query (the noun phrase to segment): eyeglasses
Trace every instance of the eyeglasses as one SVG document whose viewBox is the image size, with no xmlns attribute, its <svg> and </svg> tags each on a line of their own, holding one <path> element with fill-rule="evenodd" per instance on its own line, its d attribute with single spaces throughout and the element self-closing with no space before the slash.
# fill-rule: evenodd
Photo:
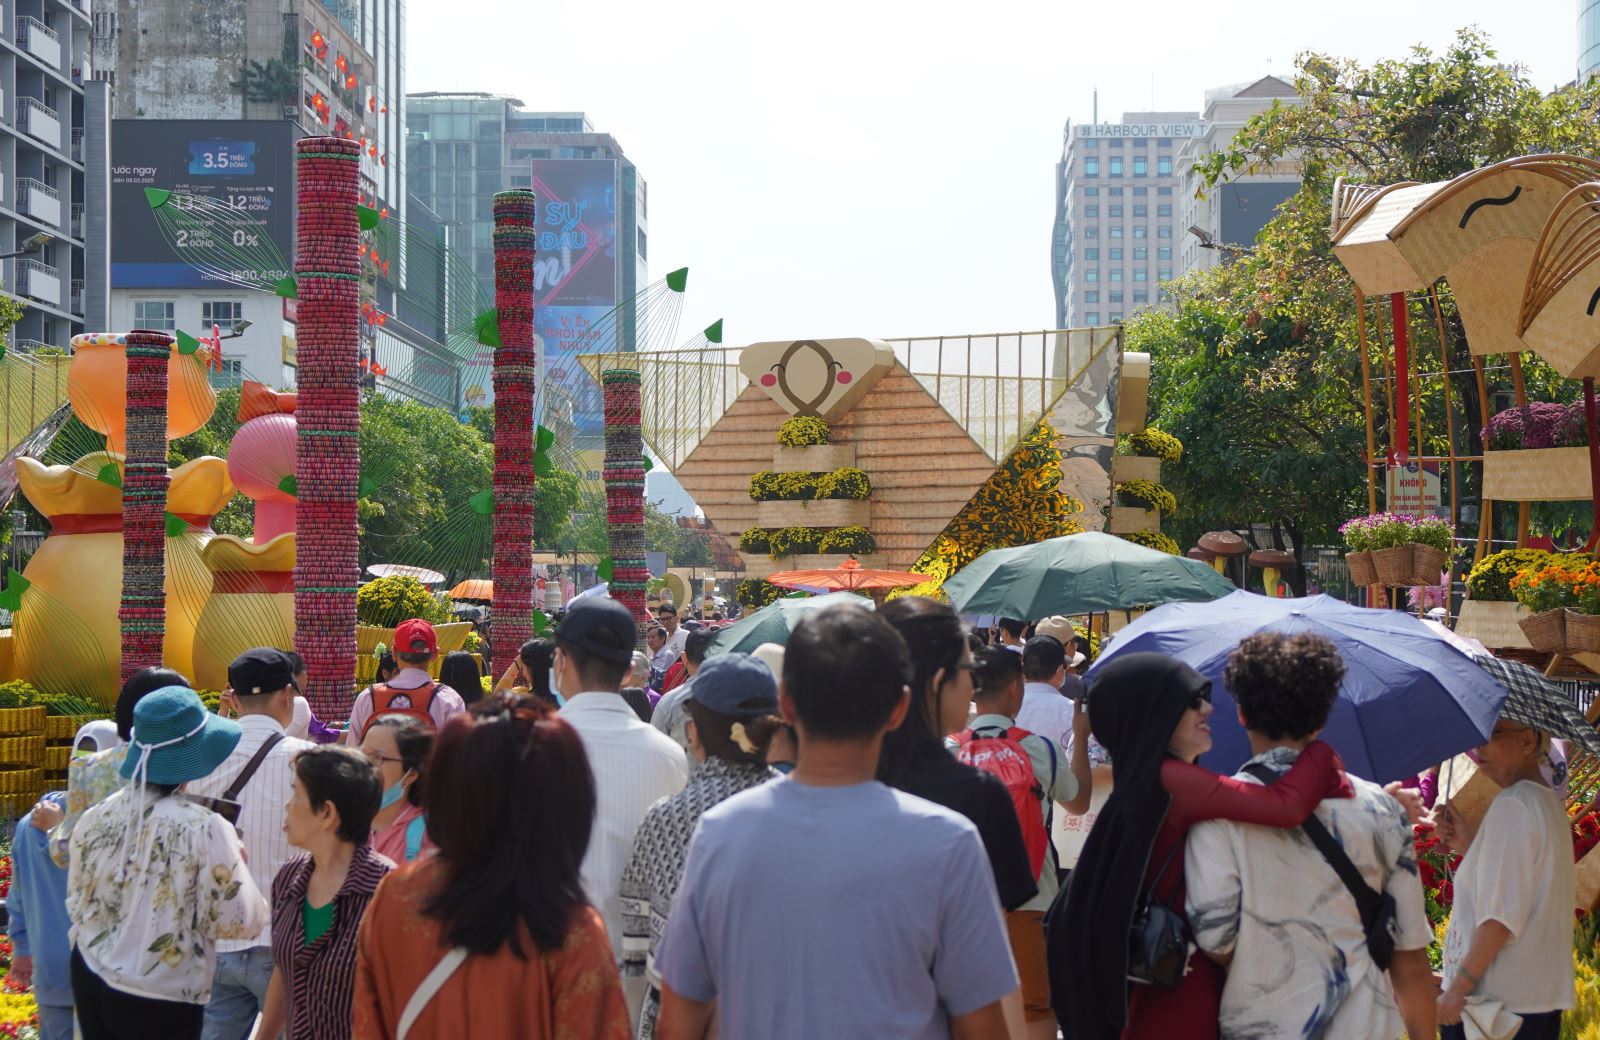
<svg viewBox="0 0 1600 1040">
<path fill-rule="evenodd" d="M 1196 694 L 1191 700 L 1188 706 L 1189 710 L 1198 712 L 1202 710 L 1202 705 L 1208 705 L 1212 703 L 1212 691 L 1208 688 Z"/>
<path fill-rule="evenodd" d="M 381 768 L 385 763 L 392 762 L 400 763 L 404 760 L 398 756 L 393 756 L 374 750 L 368 750 L 364 753 L 375 765 Z"/>
</svg>

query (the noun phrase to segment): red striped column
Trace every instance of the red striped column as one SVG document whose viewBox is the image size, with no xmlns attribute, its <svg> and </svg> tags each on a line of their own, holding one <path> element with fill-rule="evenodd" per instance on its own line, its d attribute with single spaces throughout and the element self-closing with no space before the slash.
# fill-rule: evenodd
<svg viewBox="0 0 1600 1040">
<path fill-rule="evenodd" d="M 523 643 L 533 637 L 534 584 L 532 570 L 535 486 L 533 463 L 535 440 L 534 407 L 536 367 L 533 327 L 536 196 L 529 190 L 511 190 L 494 195 L 495 300 L 500 344 L 493 359 L 494 417 L 493 527 L 491 664 L 496 674 L 509 666 Z"/>
<path fill-rule="evenodd" d="M 648 617 L 646 600 L 649 575 L 645 556 L 644 503 L 645 476 L 641 423 L 641 375 L 637 370 L 616 369 L 603 371 L 605 458 L 603 475 L 606 491 L 609 547 L 613 571 L 609 589 L 611 596 L 629 608 L 636 621 L 636 648 L 644 649 Z"/>
<path fill-rule="evenodd" d="M 137 329 L 126 336 L 126 435 L 122 495 L 123 555 L 122 596 L 118 614 L 121 627 L 120 673 L 124 682 L 140 668 L 162 665 L 165 613 L 165 516 L 169 481 L 167 465 L 168 367 L 174 340 L 170 333 Z"/>
<path fill-rule="evenodd" d="M 295 269 L 298 297 L 298 320 L 296 484 L 295 648 L 306 660 L 310 680 L 305 694 L 322 719 L 346 719 L 356 690 L 356 596 L 359 579 L 358 525 L 360 364 L 359 325 L 359 147 L 356 141 L 316 136 L 296 142 L 297 227 Z"/>
</svg>

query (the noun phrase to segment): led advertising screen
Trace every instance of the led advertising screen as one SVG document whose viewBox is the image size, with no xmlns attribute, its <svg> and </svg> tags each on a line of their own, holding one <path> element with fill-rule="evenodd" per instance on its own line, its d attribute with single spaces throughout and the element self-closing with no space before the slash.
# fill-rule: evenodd
<svg viewBox="0 0 1600 1040">
<path fill-rule="evenodd" d="M 259 256 L 268 240 L 292 269 L 294 224 L 293 199 L 294 124 L 281 120 L 198 121 L 137 119 L 113 121 L 111 165 L 112 234 L 112 288 L 201 288 L 219 282 L 184 259 L 186 248 L 212 262 L 230 246 L 241 256 Z M 205 227 L 183 228 L 170 243 L 158 225 L 145 192 L 151 188 L 210 198 L 248 214 L 250 219 L 229 223 L 226 244 L 210 242 Z M 287 271 L 239 271 L 244 281 L 275 282 Z"/>
</svg>

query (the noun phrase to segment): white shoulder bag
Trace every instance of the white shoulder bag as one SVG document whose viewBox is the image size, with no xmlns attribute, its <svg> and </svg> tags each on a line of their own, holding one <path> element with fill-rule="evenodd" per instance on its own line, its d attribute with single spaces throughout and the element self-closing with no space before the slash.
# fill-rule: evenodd
<svg viewBox="0 0 1600 1040">
<path fill-rule="evenodd" d="M 407 1040 L 408 1035 L 416 1020 L 429 1003 L 469 956 L 469 952 L 465 947 L 457 946 L 449 950 L 438 964 L 432 969 L 409 999 L 403 1011 L 396 1036 L 398 1040 Z"/>
</svg>

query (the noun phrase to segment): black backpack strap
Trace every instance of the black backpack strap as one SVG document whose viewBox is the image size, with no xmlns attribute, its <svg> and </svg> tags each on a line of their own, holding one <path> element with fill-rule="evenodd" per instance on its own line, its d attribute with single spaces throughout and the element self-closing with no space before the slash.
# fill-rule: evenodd
<svg viewBox="0 0 1600 1040">
<path fill-rule="evenodd" d="M 227 790 L 222 794 L 221 798 L 228 801 L 237 801 L 240 794 L 273 748 L 286 737 L 281 733 L 272 733 L 264 742 Z"/>
<path fill-rule="evenodd" d="M 1301 824 L 1301 828 L 1355 899 L 1365 919 L 1368 909 L 1380 896 L 1368 883 L 1322 822 L 1313 813 Z M 1262 765 L 1245 765 L 1244 771 L 1255 777 L 1265 785 L 1270 785 L 1278 779 L 1277 775 Z"/>
</svg>

